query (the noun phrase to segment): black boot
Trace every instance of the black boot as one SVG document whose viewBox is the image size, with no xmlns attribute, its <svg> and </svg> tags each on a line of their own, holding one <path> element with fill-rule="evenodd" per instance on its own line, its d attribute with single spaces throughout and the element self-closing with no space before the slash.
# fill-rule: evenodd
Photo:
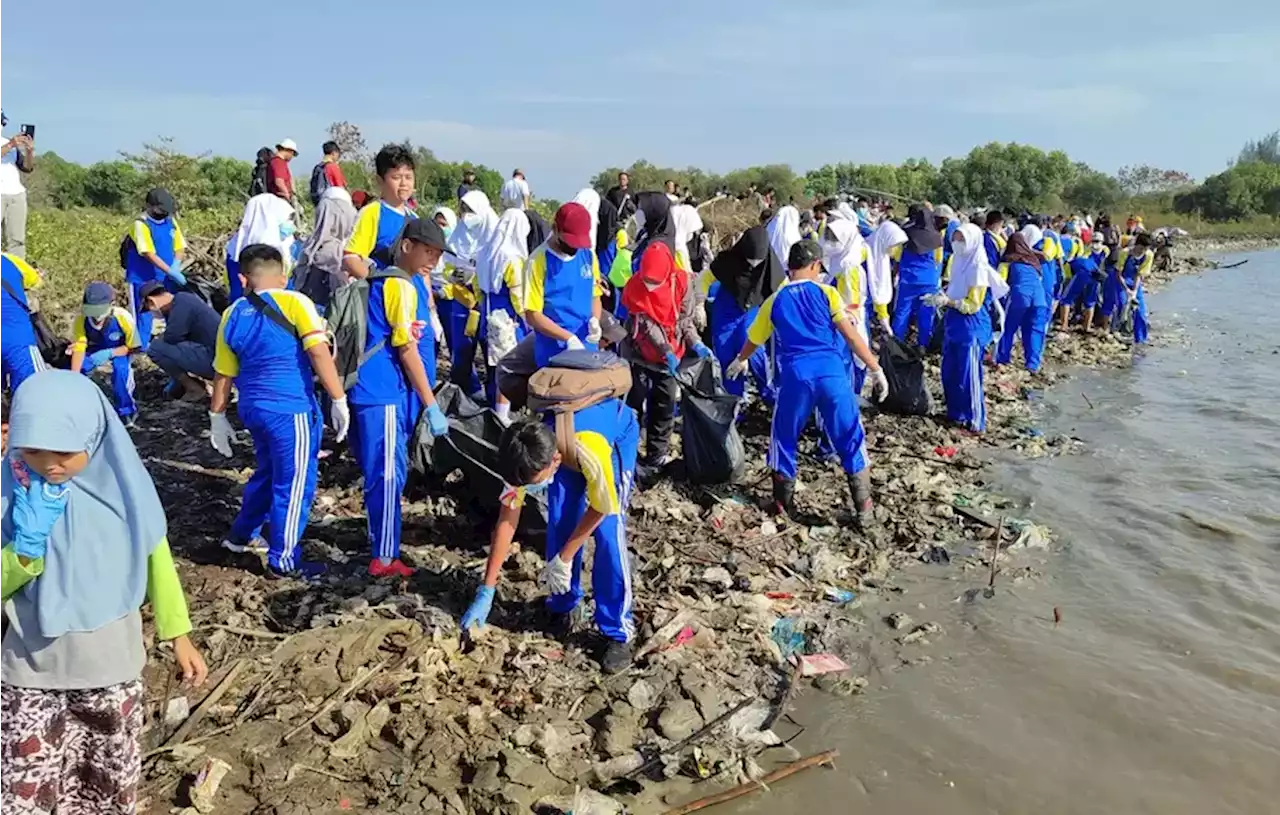
<svg viewBox="0 0 1280 815">
<path fill-rule="evenodd" d="M 871 492 L 871 483 L 868 469 L 858 473 L 847 475 L 848 482 L 852 498 L 852 509 L 855 516 L 856 527 L 862 532 L 866 532 L 874 526 L 875 522 Z"/>
<path fill-rule="evenodd" d="M 794 499 L 795 480 L 787 478 L 777 473 L 773 473 L 773 496 L 774 504 L 773 509 L 775 514 L 791 516 L 795 515 Z"/>
</svg>

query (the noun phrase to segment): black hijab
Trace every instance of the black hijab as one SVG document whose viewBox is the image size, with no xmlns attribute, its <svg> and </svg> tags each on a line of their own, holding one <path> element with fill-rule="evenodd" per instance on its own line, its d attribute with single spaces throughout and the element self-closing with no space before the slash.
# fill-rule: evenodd
<svg viewBox="0 0 1280 815">
<path fill-rule="evenodd" d="M 907 237 L 907 241 L 903 251 L 909 251 L 915 254 L 929 254 L 942 246 L 942 234 L 934 225 L 932 212 L 919 204 L 912 204 L 908 211 L 908 220 L 904 228 Z"/>
<path fill-rule="evenodd" d="M 1041 271 L 1041 257 L 1029 245 L 1024 235 L 1020 232 L 1015 232 L 1008 241 L 1001 261 L 1005 263 L 1020 263 L 1032 266 L 1036 271 Z"/>
<path fill-rule="evenodd" d="M 601 198 L 598 213 L 596 244 L 597 257 L 605 253 L 610 245 L 616 238 L 618 230 L 619 210 L 609 198 Z M 607 274 L 607 270 L 602 270 L 602 273 Z"/>
<path fill-rule="evenodd" d="M 530 229 L 527 241 L 527 247 L 530 254 L 539 246 L 545 243 L 550 233 L 550 229 L 545 219 L 533 209 L 527 209 L 525 212 L 530 225 Z"/>
<path fill-rule="evenodd" d="M 720 296 L 731 296 L 743 310 L 760 305 L 766 298 L 780 287 L 785 277 L 785 272 L 770 247 L 767 229 L 762 225 L 757 225 L 747 230 L 731 248 L 718 254 L 713 260 L 710 267 L 713 275 L 721 284 Z M 761 263 L 754 266 L 747 261 L 763 259 Z"/>
<path fill-rule="evenodd" d="M 671 203 L 664 193 L 656 192 L 641 192 L 636 197 L 636 206 L 638 211 L 644 213 L 644 224 L 633 257 L 640 258 L 650 243 L 655 242 L 665 243 L 672 252 L 672 256 L 676 257 L 676 230 L 674 222 L 670 216 Z"/>
</svg>

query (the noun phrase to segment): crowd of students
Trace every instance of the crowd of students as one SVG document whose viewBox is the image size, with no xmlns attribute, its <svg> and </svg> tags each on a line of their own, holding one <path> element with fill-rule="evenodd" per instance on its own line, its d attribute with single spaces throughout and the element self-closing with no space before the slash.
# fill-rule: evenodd
<svg viewBox="0 0 1280 815">
<path fill-rule="evenodd" d="M 481 190 L 465 186 L 456 205 L 419 217 L 413 204 L 414 157 L 392 144 L 374 158 L 379 198 L 359 208 L 339 183 L 318 193 L 314 225 L 304 241 L 295 239 L 294 208 L 272 191 L 253 196 L 226 253 L 231 304 L 220 314 L 185 285 L 184 242 L 169 193 L 153 189 L 122 248 L 126 307 L 104 281 L 87 286 L 68 350 L 70 371 L 43 371 L 25 296 L 41 275 L 20 257 L 3 256 L 3 371 L 11 390 L 9 457 L 3 470 L 3 591 L 10 627 L 4 638 L 4 805 L 59 800 L 129 811 L 137 782 L 143 600 L 153 603 L 159 637 L 170 640 L 187 679 L 204 678 L 167 542 L 163 509 L 126 430 L 137 416 L 132 359 L 145 352 L 169 377 L 172 397 L 209 403 L 210 444 L 231 457 L 239 436 L 226 410 L 231 401 L 253 447 L 255 467 L 223 547 L 264 554 L 269 578 L 322 580 L 326 565 L 303 560 L 300 544 L 311 514 L 325 424 L 362 470 L 372 578 L 409 578 L 414 570 L 400 559 L 401 507 L 416 428 L 443 437 L 451 425 L 436 399 L 438 357 L 448 354 L 452 382 L 490 405 L 505 426 L 497 462 L 503 485 L 486 565 L 461 623 L 464 631 L 487 624 L 504 562 L 529 499 L 544 497 L 548 513 L 544 571 L 548 631 L 564 633 L 581 617 L 583 547 L 594 540 L 593 595 L 602 669 L 612 674 L 629 666 L 636 633 L 625 516 L 632 491 L 668 464 L 681 368 L 702 358 L 718 361 L 727 391 L 746 398 L 746 374 L 772 413 L 768 456 L 774 511 L 794 515 L 798 441 L 812 418 L 825 454 L 848 475 L 850 524 L 867 532 L 876 524 L 859 394 L 882 400 L 890 388 L 871 342 L 880 333 L 940 348 L 947 416 L 971 432 L 985 429 L 983 374 L 987 362 L 1010 364 L 1019 338 L 1025 367 L 1037 371 L 1050 328 L 1093 330 L 1130 314 L 1135 343 L 1147 339 L 1143 282 L 1152 266 L 1151 240 L 1138 223 L 1117 231 L 1106 219 L 1022 217 L 1017 229 L 998 212 L 961 217 L 949 207 L 912 206 L 900 225 L 887 209 L 822 200 L 809 212 L 764 202 L 759 222 L 711 257 L 697 208 L 665 192 L 584 189 L 547 224 L 532 208 L 522 173 L 506 183 L 497 211 Z M 565 426 L 554 412 L 520 412 L 523 386 L 539 371 L 613 365 L 607 349 L 631 364 L 630 389 L 585 403 Z M 89 732 L 73 746 L 45 738 L 52 719 Z M 343 356 L 340 337 L 355 312 L 361 332 L 354 360 Z M 92 784 L 64 768 L 105 760 L 111 768 Z M 81 375 L 110 365 L 111 398 Z M 81 714 L 110 709 L 109 725 Z M 158 315 L 166 327 L 154 340 L 151 322 Z"/>
</svg>

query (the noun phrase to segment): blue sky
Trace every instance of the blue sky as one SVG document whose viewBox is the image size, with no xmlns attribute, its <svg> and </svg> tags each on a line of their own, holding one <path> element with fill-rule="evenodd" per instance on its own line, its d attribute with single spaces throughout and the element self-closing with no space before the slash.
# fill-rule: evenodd
<svg viewBox="0 0 1280 815">
<path fill-rule="evenodd" d="M 917 155 L 936 161 L 994 139 L 1058 148 L 1105 171 L 1143 161 L 1203 176 L 1221 170 L 1244 142 L 1280 127 L 1280 4 L 1274 0 L 1176 0 L 1138 10 L 1109 0 L 934 2 L 698 2 L 603 3 L 597 0 L 428 2 L 298 3 L 292 18 L 269 3 L 233 0 L 211 3 L 135 0 L 126 6 L 83 0 L 48 0 L 9 11 L 0 38 L 0 81 L 11 130 L 22 121 L 38 125 L 38 147 L 84 163 L 111 157 L 161 135 L 174 136 L 180 149 L 252 157 L 256 147 L 290 136 L 303 148 L 294 173 L 305 177 L 330 122 L 345 119 L 360 125 L 370 145 L 407 137 L 449 160 L 471 159 L 501 169 L 524 168 L 536 193 L 567 198 L 601 168 L 645 158 L 657 164 L 725 170 L 752 164 L 787 162 L 799 171 L 835 161 L 895 162 Z M 252 22 L 270 14 L 280 35 L 255 31 Z"/>
</svg>

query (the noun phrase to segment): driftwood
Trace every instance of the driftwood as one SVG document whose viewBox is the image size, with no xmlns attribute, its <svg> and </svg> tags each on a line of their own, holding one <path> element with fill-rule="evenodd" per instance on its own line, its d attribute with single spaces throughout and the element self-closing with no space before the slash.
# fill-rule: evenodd
<svg viewBox="0 0 1280 815">
<path fill-rule="evenodd" d="M 229 690 L 244 668 L 250 664 L 248 660 L 240 659 L 227 672 L 222 679 L 202 701 L 192 713 L 164 743 L 162 747 L 171 749 L 185 742 L 194 729 Z"/>
<path fill-rule="evenodd" d="M 834 760 L 839 754 L 839 750 L 831 750 L 801 759 L 769 773 L 757 781 L 746 783 L 720 793 L 714 794 L 666 811 L 663 815 L 684 815 L 735 799 L 760 790 L 768 790 L 768 785 L 811 767 L 822 765 L 832 765 Z"/>
</svg>

